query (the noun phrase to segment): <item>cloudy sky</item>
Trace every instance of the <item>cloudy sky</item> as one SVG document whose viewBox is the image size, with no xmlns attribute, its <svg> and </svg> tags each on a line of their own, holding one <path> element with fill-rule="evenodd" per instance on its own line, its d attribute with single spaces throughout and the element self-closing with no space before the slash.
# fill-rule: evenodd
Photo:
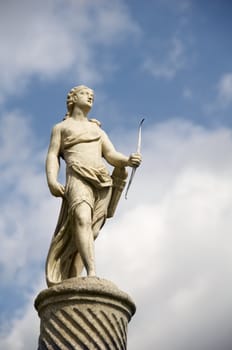
<svg viewBox="0 0 232 350">
<path fill-rule="evenodd" d="M 232 40 L 232 2 L 228 0 L 130 0 L 76 0 L 4 1 L 0 3 L 0 164 L 1 172 L 0 233 L 1 243 L 0 266 L 0 348 L 7 350 L 31 350 L 36 348 L 39 331 L 39 319 L 33 307 L 33 300 L 40 290 L 46 288 L 44 276 L 44 263 L 59 211 L 60 200 L 51 196 L 47 188 L 44 171 L 45 158 L 52 126 L 61 120 L 66 112 L 65 108 L 66 94 L 75 85 L 86 84 L 95 90 L 95 104 L 90 116 L 98 119 L 119 151 L 129 154 L 136 149 L 137 127 L 141 118 L 145 117 L 142 146 L 143 162 L 137 172 L 126 202 L 123 198 L 114 219 L 107 222 L 96 243 L 97 269 L 99 277 L 111 280 L 135 300 L 137 311 L 129 326 L 128 350 L 232 350 L 232 148 Z"/>
</svg>

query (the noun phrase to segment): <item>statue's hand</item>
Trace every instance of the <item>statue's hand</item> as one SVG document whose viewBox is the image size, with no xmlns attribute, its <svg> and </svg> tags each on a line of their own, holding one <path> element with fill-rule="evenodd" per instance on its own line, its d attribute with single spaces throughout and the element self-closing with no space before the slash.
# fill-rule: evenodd
<svg viewBox="0 0 232 350">
<path fill-rule="evenodd" d="M 49 183 L 49 187 L 50 191 L 52 194 L 53 195 L 57 197 L 62 197 L 64 196 L 65 188 L 64 186 L 57 181 L 55 182 Z"/>
<path fill-rule="evenodd" d="M 134 167 L 138 167 L 141 163 L 142 159 L 141 154 L 137 153 L 132 153 L 134 154 L 131 154 L 128 160 L 128 166 Z"/>
</svg>

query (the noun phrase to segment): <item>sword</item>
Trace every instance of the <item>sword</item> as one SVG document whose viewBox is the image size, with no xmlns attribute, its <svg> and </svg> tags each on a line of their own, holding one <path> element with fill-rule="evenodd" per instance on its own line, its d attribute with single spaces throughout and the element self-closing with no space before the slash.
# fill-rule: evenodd
<svg viewBox="0 0 232 350">
<path fill-rule="evenodd" d="M 141 151 L 141 139 L 142 129 L 142 125 L 145 119 L 144 117 L 140 122 L 139 124 L 138 133 L 137 151 L 137 153 L 140 153 Z M 137 167 L 133 167 L 131 173 L 129 181 L 127 186 L 125 195 L 125 199 L 127 199 L 127 195 L 132 182 L 136 171 Z"/>
</svg>

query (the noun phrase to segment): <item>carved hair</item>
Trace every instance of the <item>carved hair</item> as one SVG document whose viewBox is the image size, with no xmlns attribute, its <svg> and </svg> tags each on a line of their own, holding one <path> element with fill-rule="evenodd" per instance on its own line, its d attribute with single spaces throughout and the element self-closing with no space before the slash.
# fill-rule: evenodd
<svg viewBox="0 0 232 350">
<path fill-rule="evenodd" d="M 77 93 L 84 89 L 90 89 L 87 86 L 83 85 L 78 85 L 80 86 L 73 87 L 69 92 L 67 95 L 66 105 L 67 107 L 67 112 L 64 118 L 65 119 L 69 118 L 71 115 L 74 105 L 74 95 L 75 97 Z"/>
</svg>

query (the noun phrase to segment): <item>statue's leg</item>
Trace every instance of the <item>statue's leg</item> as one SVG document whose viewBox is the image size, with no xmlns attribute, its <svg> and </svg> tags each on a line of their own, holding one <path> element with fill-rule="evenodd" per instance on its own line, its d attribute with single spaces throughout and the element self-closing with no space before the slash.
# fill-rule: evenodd
<svg viewBox="0 0 232 350">
<path fill-rule="evenodd" d="M 74 257 L 72 262 L 70 271 L 69 276 L 69 278 L 76 277 L 82 276 L 81 275 L 84 268 L 84 265 L 81 256 L 79 252 L 77 252 L 77 253 Z"/>
<path fill-rule="evenodd" d="M 72 218 L 73 220 L 73 231 L 74 239 L 76 244 L 82 260 L 87 272 L 87 276 L 96 276 L 95 267 L 94 246 L 94 242 L 92 228 L 92 210 L 90 206 L 85 202 L 78 204 L 74 210 Z M 77 264 L 79 265 L 79 258 L 77 258 Z M 79 269 L 80 266 L 76 266 L 76 269 Z"/>
</svg>

